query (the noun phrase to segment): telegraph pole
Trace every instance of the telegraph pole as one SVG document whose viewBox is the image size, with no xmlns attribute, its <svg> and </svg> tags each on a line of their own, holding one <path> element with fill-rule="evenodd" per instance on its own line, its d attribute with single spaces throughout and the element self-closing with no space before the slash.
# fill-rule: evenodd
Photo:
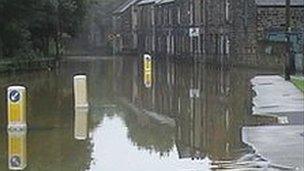
<svg viewBox="0 0 304 171">
<path fill-rule="evenodd" d="M 286 26 L 285 30 L 286 40 L 286 52 L 284 58 L 285 58 L 284 63 L 285 80 L 290 80 L 291 68 L 291 59 L 290 48 L 289 44 L 290 44 L 290 13 L 290 0 L 286 0 Z"/>
</svg>

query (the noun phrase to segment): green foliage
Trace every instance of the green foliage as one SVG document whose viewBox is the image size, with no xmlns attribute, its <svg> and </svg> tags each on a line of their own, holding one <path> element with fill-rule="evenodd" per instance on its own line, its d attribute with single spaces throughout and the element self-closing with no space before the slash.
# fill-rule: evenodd
<svg viewBox="0 0 304 171">
<path fill-rule="evenodd" d="M 44 56 L 60 55 L 60 48 L 63 48 L 63 43 L 65 39 L 75 36 L 80 29 L 86 10 L 87 0 L 0 0 L 0 50 L 0 55 L 6 58 L 19 57 L 21 58 L 37 56 Z M 54 53 L 52 53 L 52 49 L 56 49 Z"/>
<path fill-rule="evenodd" d="M 291 80 L 294 85 L 303 92 L 304 92 L 304 79 L 300 77 L 301 78 L 293 77 L 292 80 Z"/>
</svg>

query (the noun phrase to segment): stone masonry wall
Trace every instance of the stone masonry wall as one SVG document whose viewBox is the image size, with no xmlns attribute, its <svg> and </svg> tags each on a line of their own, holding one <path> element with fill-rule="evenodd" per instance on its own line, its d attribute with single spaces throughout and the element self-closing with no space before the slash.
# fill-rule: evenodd
<svg viewBox="0 0 304 171">
<path fill-rule="evenodd" d="M 285 8 L 283 7 L 258 7 L 257 14 L 257 22 L 258 38 L 260 39 L 264 38 L 265 35 L 268 30 L 274 30 L 284 31 L 285 29 L 286 18 L 285 13 Z M 292 30 L 300 30 L 304 28 L 304 7 L 292 7 L 290 11 L 291 11 L 291 24 Z"/>
</svg>

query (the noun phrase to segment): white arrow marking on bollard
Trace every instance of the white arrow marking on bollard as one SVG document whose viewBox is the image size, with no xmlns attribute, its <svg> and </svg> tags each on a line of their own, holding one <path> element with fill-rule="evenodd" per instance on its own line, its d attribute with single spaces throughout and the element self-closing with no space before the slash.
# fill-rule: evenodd
<svg viewBox="0 0 304 171">
<path fill-rule="evenodd" d="M 26 88 L 22 86 L 9 86 L 7 90 L 7 103 L 8 109 L 7 113 L 8 117 L 8 129 L 20 130 L 25 129 L 26 129 Z"/>
</svg>

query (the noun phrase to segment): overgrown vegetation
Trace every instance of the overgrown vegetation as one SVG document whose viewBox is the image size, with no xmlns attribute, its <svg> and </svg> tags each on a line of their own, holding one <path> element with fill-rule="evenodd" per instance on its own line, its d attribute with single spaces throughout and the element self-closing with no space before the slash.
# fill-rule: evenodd
<svg viewBox="0 0 304 171">
<path fill-rule="evenodd" d="M 84 50 L 94 53 L 94 48 L 106 50 L 108 45 L 107 36 L 111 30 L 112 22 L 112 11 L 125 0 L 0 0 L 0 61 L 12 61 L 12 59 L 33 59 L 41 57 L 58 57 L 65 53 L 69 53 L 70 49 Z"/>
<path fill-rule="evenodd" d="M 75 36 L 80 29 L 86 10 L 87 0 L 0 0 L 0 58 L 31 58 L 40 57 L 59 56 L 63 48 L 64 41 L 69 38 Z"/>
</svg>

